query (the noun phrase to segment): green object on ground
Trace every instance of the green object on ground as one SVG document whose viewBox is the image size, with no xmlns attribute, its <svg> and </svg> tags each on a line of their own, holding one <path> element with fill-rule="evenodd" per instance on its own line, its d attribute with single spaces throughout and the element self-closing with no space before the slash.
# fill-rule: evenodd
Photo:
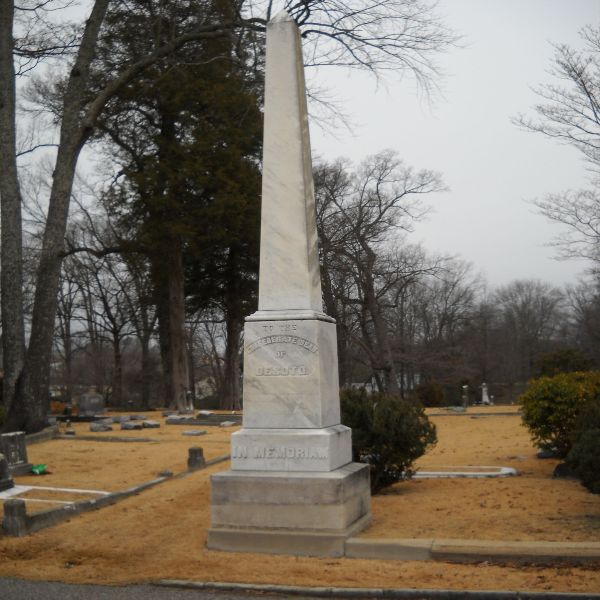
<svg viewBox="0 0 600 600">
<path fill-rule="evenodd" d="M 31 469 L 31 472 L 37 475 L 41 475 L 46 473 L 47 471 L 47 465 L 45 464 L 36 464 L 38 465 L 33 465 Z"/>
</svg>

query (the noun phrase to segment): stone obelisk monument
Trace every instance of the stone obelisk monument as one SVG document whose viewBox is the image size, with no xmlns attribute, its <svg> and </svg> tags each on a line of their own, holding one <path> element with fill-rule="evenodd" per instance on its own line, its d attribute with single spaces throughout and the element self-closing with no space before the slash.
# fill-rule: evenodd
<svg viewBox="0 0 600 600">
<path fill-rule="evenodd" d="M 259 291 L 259 311 L 246 318 L 244 337 L 243 428 L 231 436 L 231 470 L 212 476 L 211 521 L 208 538 L 209 549 L 319 555 L 343 555 L 345 539 L 369 524 L 370 514 L 369 466 L 351 462 L 351 430 L 340 423 L 339 386 L 335 321 L 323 313 L 318 255 L 316 221 L 304 73 L 299 32 L 293 20 L 284 10 L 267 24 L 264 144 Z"/>
</svg>

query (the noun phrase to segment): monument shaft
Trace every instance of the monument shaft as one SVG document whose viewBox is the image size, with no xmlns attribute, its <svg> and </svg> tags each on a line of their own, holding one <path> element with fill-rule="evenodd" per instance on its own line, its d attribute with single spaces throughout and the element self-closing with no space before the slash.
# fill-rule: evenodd
<svg viewBox="0 0 600 600">
<path fill-rule="evenodd" d="M 304 76 L 299 31 L 287 13 L 281 13 L 268 24 L 266 63 L 261 229 L 261 243 L 259 285 L 259 311 L 308 310 L 322 313 L 322 305 L 311 159 Z"/>
<path fill-rule="evenodd" d="M 258 312 L 246 318 L 244 341 L 243 428 L 231 436 L 231 471 L 212 475 L 211 518 L 208 547 L 223 550 L 322 555 L 342 555 L 347 537 L 366 526 L 370 520 L 369 465 L 352 463 L 351 430 L 340 422 L 338 367 L 335 321 L 322 312 L 316 221 L 304 76 L 299 32 L 295 23 L 284 10 L 267 25 L 267 36 L 263 184 Z"/>
</svg>

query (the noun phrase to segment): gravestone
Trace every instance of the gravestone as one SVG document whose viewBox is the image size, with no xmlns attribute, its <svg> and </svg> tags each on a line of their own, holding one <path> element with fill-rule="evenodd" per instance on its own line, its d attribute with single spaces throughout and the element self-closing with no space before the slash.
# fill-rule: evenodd
<svg viewBox="0 0 600 600">
<path fill-rule="evenodd" d="M 14 483 L 10 474 L 8 462 L 4 455 L 0 453 L 0 492 L 14 487 Z"/>
<path fill-rule="evenodd" d="M 462 401 L 462 405 L 465 410 L 468 408 L 468 391 L 469 393 L 468 384 L 467 386 L 466 384 L 462 386 L 462 397 L 461 395 Z"/>
<path fill-rule="evenodd" d="M 351 430 L 340 423 L 339 388 L 335 321 L 323 313 L 317 241 L 317 234 L 304 75 L 299 31 L 293 20 L 284 10 L 268 23 L 267 36 L 262 207 L 258 312 L 246 318 L 244 333 L 244 410 L 242 428 L 231 436 L 231 470 L 211 476 L 211 522 L 207 547 L 222 550 L 333 556 L 343 555 L 345 540 L 371 522 L 369 465 L 352 463 Z"/>
<path fill-rule="evenodd" d="M 120 429 L 123 430 L 142 430 L 143 426 L 142 422 L 132 421 L 124 421 L 126 422 L 121 422 Z"/>
<path fill-rule="evenodd" d="M 18 475 L 30 472 L 32 465 L 28 461 L 26 443 L 25 432 L 13 432 L 0 435 L 0 453 L 4 455 L 8 463 L 9 470 L 12 475 Z"/>
<path fill-rule="evenodd" d="M 81 395 L 78 401 L 79 412 L 79 416 L 93 416 L 105 412 L 106 408 L 105 401 L 102 395 L 97 392 L 95 387 L 91 387 L 88 392 Z"/>
<path fill-rule="evenodd" d="M 481 388 L 482 394 L 481 401 L 482 405 L 491 405 L 491 401 L 488 392 L 488 387 L 486 383 L 485 382 L 481 384 Z"/>
<path fill-rule="evenodd" d="M 105 432 L 112 431 L 113 429 L 112 425 L 109 424 L 104 422 L 94 422 L 90 424 L 90 432 Z"/>
<path fill-rule="evenodd" d="M 188 458 L 187 462 L 188 470 L 195 470 L 206 467 L 206 462 L 203 453 L 203 448 L 195 446 L 188 449 Z"/>
</svg>

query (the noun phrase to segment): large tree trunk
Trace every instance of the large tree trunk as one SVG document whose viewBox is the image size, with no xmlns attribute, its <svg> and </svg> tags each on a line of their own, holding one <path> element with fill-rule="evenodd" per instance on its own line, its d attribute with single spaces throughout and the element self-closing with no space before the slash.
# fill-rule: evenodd
<svg viewBox="0 0 600 600">
<path fill-rule="evenodd" d="M 47 421 L 49 395 L 48 391 L 55 317 L 57 308 L 57 294 L 60 278 L 63 246 L 70 196 L 78 151 L 64 143 L 59 150 L 49 205 L 49 209 L 36 283 L 31 334 L 24 367 L 16 392 L 15 401 L 9 413 L 7 421 L 11 425 L 29 432 L 38 431 L 44 427 Z M 67 131 L 63 128 L 62 136 L 67 135 Z"/>
<path fill-rule="evenodd" d="M 71 71 L 65 92 L 59 144 L 50 195 L 48 212 L 37 274 L 30 339 L 23 367 L 7 417 L 5 426 L 9 429 L 23 429 L 28 432 L 40 431 L 46 424 L 49 402 L 48 391 L 55 317 L 65 234 L 72 187 L 76 166 L 80 151 L 92 132 L 92 124 L 81 123 L 82 108 L 86 100 L 90 65 L 94 57 L 97 38 L 110 0 L 96 0 L 86 24 L 76 60 Z M 3 266 L 11 258 L 3 255 L 2 260 Z"/>
<path fill-rule="evenodd" d="M 325 257 L 321 266 L 321 282 L 323 295 L 324 309 L 326 314 L 335 319 L 337 335 L 336 336 L 338 360 L 338 374 L 340 386 L 342 387 L 348 384 L 350 358 L 348 355 L 348 333 L 343 318 L 340 313 L 334 292 L 331 279 L 330 267 Z"/>
<path fill-rule="evenodd" d="M 23 308 L 21 199 L 16 162 L 15 95 L 15 75 L 13 57 L 13 33 L 14 1 L 6 0 L 0 11 L 0 160 L 1 244 L 1 283 L 3 366 L 3 397 L 7 414 L 11 410 L 18 378 L 23 366 L 25 349 Z"/>
<path fill-rule="evenodd" d="M 363 282 L 363 288 L 364 300 L 372 319 L 374 332 L 376 343 L 374 348 L 379 369 L 383 371 L 385 391 L 393 395 L 400 395 L 400 390 L 397 372 L 393 359 L 393 355 L 386 326 L 382 312 L 378 302 L 375 290 L 373 272 L 376 258 L 374 252 L 370 249 L 366 249 L 367 255 L 367 260 L 364 267 Z"/>
<path fill-rule="evenodd" d="M 141 353 L 141 405 L 142 409 L 148 409 L 150 405 L 150 369 L 151 365 L 150 361 L 149 338 L 145 336 L 140 337 Z"/>
<path fill-rule="evenodd" d="M 239 282 L 239 268 L 240 250 L 235 244 L 229 247 L 227 263 L 227 275 L 224 293 L 224 311 L 226 331 L 226 342 L 223 373 L 223 386 L 220 404 L 222 409 L 229 410 L 239 410 L 241 406 L 241 384 L 240 344 L 244 319 L 243 310 L 242 293 Z"/>
<path fill-rule="evenodd" d="M 121 346 L 119 337 L 116 334 L 113 340 L 113 366 L 112 389 L 112 394 L 111 401 L 112 405 L 118 407 L 122 406 L 123 401 L 122 394 L 122 363 Z"/>
<path fill-rule="evenodd" d="M 72 403 L 72 368 L 73 358 L 72 339 L 70 318 L 64 318 L 64 333 L 63 340 L 65 359 L 64 383 L 65 389 L 65 393 L 64 400 L 68 403 Z"/>
<path fill-rule="evenodd" d="M 165 405 L 182 410 L 187 408 L 188 370 L 185 337 L 185 307 L 184 278 L 181 239 L 172 238 L 167 246 L 166 243 L 160 256 L 153 257 L 153 272 L 156 289 L 161 355 L 165 388 Z"/>
<path fill-rule="evenodd" d="M 240 343 L 243 319 L 238 315 L 226 317 L 226 325 L 227 337 L 224 361 L 224 379 L 223 394 L 221 397 L 221 408 L 225 410 L 238 410 L 241 408 L 240 363 Z"/>
<path fill-rule="evenodd" d="M 195 365 L 194 338 L 194 332 L 191 328 L 188 332 L 188 387 L 190 394 L 190 399 L 192 407 L 194 407 L 196 401 L 195 384 L 196 380 Z"/>
</svg>

